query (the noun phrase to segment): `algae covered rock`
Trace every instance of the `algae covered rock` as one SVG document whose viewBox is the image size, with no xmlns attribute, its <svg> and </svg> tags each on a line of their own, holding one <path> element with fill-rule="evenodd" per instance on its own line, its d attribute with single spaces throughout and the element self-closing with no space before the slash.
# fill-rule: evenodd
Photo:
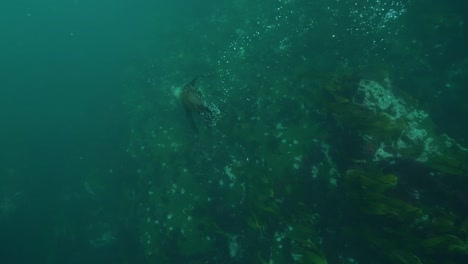
<svg viewBox="0 0 468 264">
<path fill-rule="evenodd" d="M 353 82 L 333 81 L 327 89 L 330 96 L 325 104 L 337 121 L 361 134 L 363 140 L 374 148 L 372 157 L 373 161 L 380 161 L 391 162 L 397 159 L 411 159 L 444 173 L 462 176 L 468 174 L 468 149 L 462 146 L 446 134 L 440 134 L 436 129 L 428 113 L 415 105 L 409 97 L 403 94 L 398 96 L 395 90 L 399 92 L 392 84 L 390 78 L 385 78 L 382 83 L 372 80 L 361 79 L 357 82 L 354 77 Z"/>
</svg>

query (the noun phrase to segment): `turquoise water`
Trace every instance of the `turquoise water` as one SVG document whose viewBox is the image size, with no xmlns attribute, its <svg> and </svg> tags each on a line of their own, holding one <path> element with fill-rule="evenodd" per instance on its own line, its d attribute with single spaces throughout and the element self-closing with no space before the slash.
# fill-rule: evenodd
<svg viewBox="0 0 468 264">
<path fill-rule="evenodd" d="M 2 122 L 0 142 L 0 263 L 465 263 L 468 259 L 468 178 L 467 105 L 468 91 L 467 26 L 468 6 L 461 1 L 375 0 L 353 2 L 333 0 L 221 1 L 173 1 L 169 3 L 155 1 L 23 0 L 0 4 L 0 115 Z M 183 87 L 196 77 L 187 105 Z"/>
</svg>

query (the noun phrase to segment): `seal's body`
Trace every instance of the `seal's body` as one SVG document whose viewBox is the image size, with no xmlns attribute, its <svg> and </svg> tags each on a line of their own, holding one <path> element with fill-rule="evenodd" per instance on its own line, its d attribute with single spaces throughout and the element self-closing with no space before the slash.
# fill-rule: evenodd
<svg viewBox="0 0 468 264">
<path fill-rule="evenodd" d="M 195 88 L 195 82 L 201 77 L 195 77 L 192 81 L 188 83 L 183 87 L 181 92 L 179 96 L 183 107 L 185 111 L 191 125 L 194 130 L 198 133 L 198 129 L 194 118 L 193 113 L 197 113 L 208 125 L 214 125 L 219 115 L 219 110 L 213 105 L 206 102 L 202 94 L 199 90 Z"/>
</svg>

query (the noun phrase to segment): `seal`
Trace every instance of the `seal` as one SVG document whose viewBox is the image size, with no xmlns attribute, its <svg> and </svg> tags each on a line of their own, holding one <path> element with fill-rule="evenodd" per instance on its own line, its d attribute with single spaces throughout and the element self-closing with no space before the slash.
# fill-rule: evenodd
<svg viewBox="0 0 468 264">
<path fill-rule="evenodd" d="M 200 116 L 204 123 L 210 127 L 214 126 L 219 118 L 220 112 L 218 108 L 212 103 L 207 103 L 203 95 L 200 90 L 195 87 L 195 83 L 203 76 L 197 76 L 191 81 L 183 86 L 179 96 L 182 105 L 185 111 L 191 127 L 194 131 L 198 133 L 198 128 L 194 118 L 194 113 Z"/>
</svg>

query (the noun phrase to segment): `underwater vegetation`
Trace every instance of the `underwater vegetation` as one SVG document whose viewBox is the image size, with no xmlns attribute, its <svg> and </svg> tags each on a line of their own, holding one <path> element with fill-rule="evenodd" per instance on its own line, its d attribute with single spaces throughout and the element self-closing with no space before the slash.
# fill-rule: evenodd
<svg viewBox="0 0 468 264">
<path fill-rule="evenodd" d="M 139 207 L 141 238 L 149 262 L 215 263 L 222 261 L 237 263 L 346 263 L 356 260 L 365 263 L 367 258 L 377 259 L 382 263 L 455 263 L 468 255 L 466 239 L 468 222 L 463 187 L 466 183 L 467 150 L 446 135 L 438 135 L 428 114 L 411 103 L 411 97 L 394 88 L 388 78 L 383 78 L 383 84 L 365 79 L 359 74 L 337 73 L 323 78 L 323 85 L 312 94 L 320 104 L 317 114 L 305 111 L 283 123 L 271 123 L 270 120 L 281 120 L 281 111 L 273 111 L 269 104 L 264 104 L 266 115 L 262 118 L 244 121 L 233 127 L 230 141 L 223 141 L 216 132 L 209 136 L 215 141 L 193 142 L 178 128 L 159 129 L 149 120 L 133 141 L 135 153 L 142 165 L 139 171 L 141 193 Z M 298 105 L 311 105 L 311 95 L 294 99 Z M 281 95 L 271 96 L 267 98 L 272 103 L 285 100 Z M 307 119 L 317 119 L 321 126 L 308 125 Z M 321 135 L 319 127 L 327 126 L 327 134 Z M 431 191 L 436 191 L 441 200 L 433 198 Z M 227 154 L 225 144 L 231 144 Z M 338 246 L 337 241 L 348 241 Z M 330 140 L 338 137 L 345 140 Z"/>
<path fill-rule="evenodd" d="M 150 263 L 163 259 L 169 262 L 199 263 L 225 261 L 236 263 L 345 263 L 358 259 L 365 264 L 367 258 L 379 259 L 380 263 L 454 263 L 468 256 L 466 237 L 467 231 L 466 198 L 462 186 L 466 186 L 467 150 L 446 135 L 438 135 L 428 114 L 411 104 L 411 97 L 401 92 L 397 95 L 388 78 L 383 78 L 385 85 L 365 79 L 358 74 L 337 74 L 329 75 L 328 81 L 314 95 L 321 103 L 320 114 L 304 112 L 285 123 L 272 124 L 267 120 L 275 120 L 280 113 L 268 109 L 269 117 L 242 122 L 232 129 L 233 142 L 205 142 L 195 159 L 190 153 L 200 146 L 195 142 L 176 143 L 177 134 L 155 129 L 149 122 L 143 137 L 138 137 L 151 155 L 142 158 L 147 168 L 140 170 L 141 188 L 146 189 L 140 208 L 142 239 Z M 315 118 L 328 127 L 328 134 L 321 135 L 316 126 L 309 126 L 305 120 Z M 296 104 L 310 104 L 310 97 L 301 97 Z M 282 95 L 268 97 L 271 103 L 282 99 Z M 434 200 L 430 192 L 437 190 L 440 200 Z M 227 143 L 232 144 L 227 154 L 224 150 Z M 340 246 L 336 245 L 339 240 L 348 242 Z M 328 141 L 333 137 L 346 139 Z M 212 139 L 221 135 L 211 134 Z M 332 251 L 342 252 L 333 256 Z"/>
<path fill-rule="evenodd" d="M 20 1 L 8 1 L 8 5 L 20 5 L 2 19 L 19 23 L 3 23 L 9 30 L 1 44 L 11 51 L 4 70 L 18 74 L 3 74 L 5 117 L 0 184 L 0 263 L 225 264 L 468 264 L 468 77 L 468 0 L 382 0 L 348 1 L 338 0 L 118 1 L 111 6 L 93 6 L 94 1 L 68 1 L 39 1 L 31 7 Z M 67 23 L 50 24 L 55 17 Z"/>
<path fill-rule="evenodd" d="M 296 24 L 280 23 L 289 21 L 278 13 L 271 16 L 259 16 L 257 24 L 247 21 L 235 29 L 235 39 L 215 63 L 205 56 L 199 59 L 217 68 L 217 77 L 201 81 L 200 87 L 206 97 L 218 104 L 222 116 L 216 126 L 208 129 L 201 128 L 198 135 L 191 134 L 178 101 L 164 88 L 174 84 L 173 75 L 158 78 L 148 87 L 144 76 L 128 87 L 145 87 L 140 94 L 133 89 L 126 98 L 130 109 L 133 127 L 128 151 L 139 165 L 137 194 L 140 237 L 148 263 L 351 263 L 387 263 L 391 264 L 420 263 L 461 263 L 468 258 L 468 196 L 465 191 L 468 184 L 468 150 L 459 139 L 450 137 L 432 117 L 432 113 L 419 100 L 418 93 L 428 85 L 422 76 L 432 77 L 430 73 L 417 73 L 410 79 L 415 61 L 404 64 L 389 61 L 389 57 L 407 58 L 412 54 L 423 54 L 424 50 L 408 37 L 388 37 L 387 27 L 405 13 L 406 4 L 392 5 L 390 10 L 372 18 L 378 21 L 376 29 L 358 21 L 363 18 L 355 7 L 350 19 L 360 29 L 370 30 L 383 39 L 361 53 L 353 49 L 356 39 L 363 37 L 358 30 L 331 37 L 320 43 L 311 32 L 327 33 L 340 27 L 338 23 L 322 27 L 297 10 L 301 1 L 282 1 L 281 8 L 274 8 L 278 12 L 298 12 Z M 251 15 L 265 6 L 236 1 L 235 11 L 244 10 Z M 323 52 L 312 52 L 302 44 L 304 39 L 317 41 L 317 50 L 326 46 Z M 442 19 L 443 27 L 455 28 L 457 19 L 425 18 L 433 22 Z M 228 23 L 218 12 L 210 21 L 216 21 L 217 31 Z M 383 7 L 364 11 L 386 10 L 389 6 L 378 1 Z M 350 52 L 349 59 L 338 60 L 346 52 Z M 327 12 L 334 18 L 343 11 Z M 164 98 L 154 103 L 147 98 Z M 383 54 L 379 59 L 372 55 L 379 52 Z M 191 76 L 177 84 L 182 86 Z M 422 64 L 430 63 L 421 56 Z M 340 52 L 333 50 L 345 45 Z"/>
<path fill-rule="evenodd" d="M 468 150 L 444 134 L 438 136 L 427 113 L 408 104 L 409 97 L 396 97 L 391 90 L 374 81 L 358 81 L 355 75 L 343 75 L 331 81 L 324 94 L 325 102 L 324 107 L 330 109 L 331 117 L 342 127 L 352 130 L 360 138 L 363 151 L 360 155 L 348 157 L 355 160 L 355 165 L 349 167 L 344 176 L 344 189 L 348 206 L 352 206 L 356 218 L 347 226 L 343 222 L 343 227 L 346 231 L 367 241 L 369 247 L 380 254 L 390 263 L 455 263 L 467 257 L 464 223 L 466 219 L 466 200 L 460 202 L 465 204 L 457 208 L 447 206 L 446 198 L 455 204 L 466 198 L 452 192 L 464 192 L 455 186 L 440 185 L 440 181 L 457 183 L 466 186 L 468 180 L 466 168 Z M 423 192 L 429 192 L 442 186 L 448 193 L 439 197 L 440 201 L 423 197 Z M 391 86 L 389 79 L 384 79 L 388 86 Z M 426 182 L 422 184 L 417 181 Z"/>
</svg>

